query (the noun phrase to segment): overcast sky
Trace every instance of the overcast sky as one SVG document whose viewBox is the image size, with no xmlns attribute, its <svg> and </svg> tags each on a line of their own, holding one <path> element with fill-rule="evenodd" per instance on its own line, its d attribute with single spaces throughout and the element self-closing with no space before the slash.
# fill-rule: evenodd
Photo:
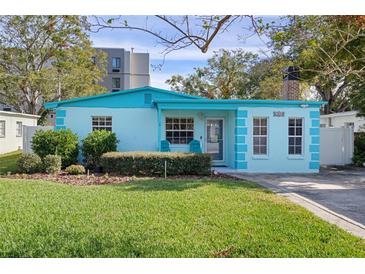
<svg viewBox="0 0 365 274">
<path fill-rule="evenodd" d="M 247 19 L 242 21 L 232 24 L 228 32 L 221 34 L 214 39 L 208 52 L 204 54 L 196 48 L 192 46 L 188 48 L 172 52 L 167 55 L 164 63 L 160 70 L 151 68 L 151 85 L 155 87 L 168 88 L 168 85 L 164 83 L 171 75 L 176 74 L 186 75 L 191 72 L 193 72 L 193 68 L 206 65 L 206 60 L 211 56 L 213 52 L 221 48 L 230 49 L 242 48 L 248 51 L 259 53 L 267 50 L 264 44 L 256 35 L 251 36 L 252 32 L 244 28 L 250 25 Z M 96 33 L 90 33 L 90 37 L 95 47 L 119 47 L 129 50 L 133 47 L 135 52 L 146 52 L 150 53 L 150 59 L 151 65 L 155 65 L 162 64 L 163 60 L 163 56 L 162 52 L 164 47 L 158 43 L 155 37 L 147 33 L 133 30 L 107 29 L 103 29 Z M 161 23 L 152 17 L 148 17 L 148 22 L 149 26 L 153 26 L 154 29 L 163 31 L 165 33 L 172 33 L 172 29 Z M 136 24 L 144 26 L 146 23 L 146 16 L 125 16 L 122 20 L 126 19 L 129 25 Z M 265 17 L 266 20 L 272 20 L 272 18 Z"/>
</svg>

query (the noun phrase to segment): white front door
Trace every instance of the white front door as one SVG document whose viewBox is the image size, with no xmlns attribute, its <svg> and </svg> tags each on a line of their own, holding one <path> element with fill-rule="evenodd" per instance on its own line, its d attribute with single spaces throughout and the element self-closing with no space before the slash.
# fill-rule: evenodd
<svg viewBox="0 0 365 274">
<path fill-rule="evenodd" d="M 212 160 L 215 162 L 223 162 L 224 160 L 224 119 L 222 118 L 208 118 L 206 121 L 206 153 L 210 154 L 212 156 Z"/>
</svg>

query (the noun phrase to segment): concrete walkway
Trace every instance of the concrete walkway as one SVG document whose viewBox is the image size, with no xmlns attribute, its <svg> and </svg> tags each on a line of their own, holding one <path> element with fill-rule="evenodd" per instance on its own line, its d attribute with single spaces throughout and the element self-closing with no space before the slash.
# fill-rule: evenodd
<svg viewBox="0 0 365 274">
<path fill-rule="evenodd" d="M 359 237 L 365 238 L 365 169 L 347 168 L 343 169 L 333 168 L 323 168 L 319 174 L 258 174 L 238 173 L 222 169 L 217 171 L 221 173 L 225 173 L 243 179 L 256 182 L 265 187 L 270 189 L 278 194 L 286 197 L 292 201 L 304 207 L 328 222 L 334 224 Z"/>
</svg>

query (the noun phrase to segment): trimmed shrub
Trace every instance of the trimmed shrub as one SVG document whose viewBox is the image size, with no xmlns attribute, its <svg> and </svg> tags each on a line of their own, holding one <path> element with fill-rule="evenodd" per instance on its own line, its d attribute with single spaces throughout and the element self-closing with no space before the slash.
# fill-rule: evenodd
<svg viewBox="0 0 365 274">
<path fill-rule="evenodd" d="M 88 134 L 88 135 L 82 142 L 82 152 L 84 159 L 84 161 L 89 168 L 94 169 L 99 167 L 100 158 L 104 153 L 118 150 L 117 149 L 117 143 L 119 142 L 116 137 L 115 133 L 110 131 L 102 130 L 97 130 Z"/>
<path fill-rule="evenodd" d="M 167 175 L 171 176 L 178 175 L 210 175 L 211 171 L 211 158 L 209 154 L 178 153 L 168 152 L 110 152 L 102 155 L 101 160 L 102 171 L 124 175 L 160 176 L 164 176 L 165 161 L 167 161 Z"/>
<path fill-rule="evenodd" d="M 365 133 L 363 132 L 359 133 L 357 133 L 355 134 L 354 147 L 354 154 L 353 161 L 354 165 L 361 167 L 362 167 L 365 162 Z"/>
<path fill-rule="evenodd" d="M 43 160 L 43 168 L 46 173 L 51 174 L 59 173 L 61 170 L 61 156 L 57 155 L 46 155 Z"/>
<path fill-rule="evenodd" d="M 84 166 L 80 165 L 71 165 L 69 166 L 65 169 L 65 171 L 66 173 L 72 175 L 78 175 L 83 174 L 85 173 L 85 169 Z"/>
<path fill-rule="evenodd" d="M 77 162 L 78 152 L 78 136 L 68 129 L 62 129 L 57 131 L 49 130 L 44 131 L 39 129 L 34 135 L 32 139 L 32 147 L 33 151 L 37 154 L 43 159 L 47 155 L 57 155 L 61 156 L 62 163 L 62 167 L 68 166 Z"/>
<path fill-rule="evenodd" d="M 21 155 L 17 162 L 18 171 L 22 173 L 33 173 L 40 172 L 42 169 L 42 163 L 41 159 L 37 154 L 33 153 L 25 153 Z"/>
</svg>

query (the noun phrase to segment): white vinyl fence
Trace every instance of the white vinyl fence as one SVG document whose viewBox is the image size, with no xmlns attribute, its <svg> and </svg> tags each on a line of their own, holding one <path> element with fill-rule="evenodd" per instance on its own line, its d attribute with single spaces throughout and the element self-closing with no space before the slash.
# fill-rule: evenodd
<svg viewBox="0 0 365 274">
<path fill-rule="evenodd" d="M 23 152 L 29 153 L 32 152 L 31 144 L 32 138 L 36 131 L 39 130 L 46 130 L 53 129 L 53 126 L 23 126 Z"/>
<path fill-rule="evenodd" d="M 344 165 L 351 164 L 352 162 L 354 147 L 354 139 L 353 128 L 348 128 L 343 127 L 339 128 L 320 128 L 320 165 Z"/>
</svg>

